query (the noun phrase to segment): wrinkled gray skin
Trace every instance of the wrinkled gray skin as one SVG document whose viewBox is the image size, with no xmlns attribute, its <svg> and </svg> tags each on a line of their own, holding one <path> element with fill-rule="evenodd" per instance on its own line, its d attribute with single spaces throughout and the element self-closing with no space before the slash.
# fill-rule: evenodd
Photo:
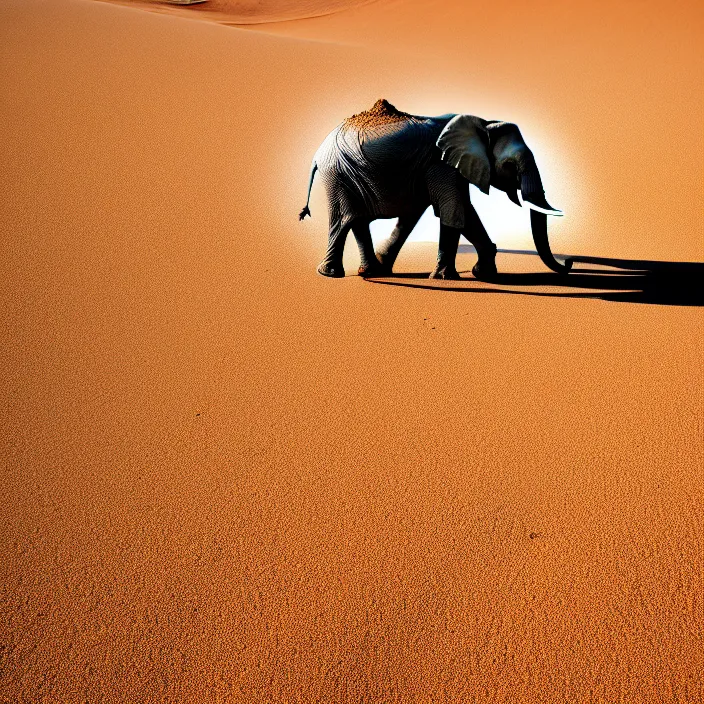
<svg viewBox="0 0 704 704">
<path fill-rule="evenodd" d="M 327 252 L 317 272 L 328 277 L 344 277 L 342 258 L 346 236 L 351 228 L 359 247 L 361 262 L 359 273 L 364 276 L 389 275 L 405 241 L 428 206 L 432 205 L 441 222 L 437 264 L 430 278 L 459 279 L 455 264 L 460 235 L 464 235 L 476 248 L 479 258 L 472 272 L 478 278 L 491 279 L 496 273 L 495 258 L 496 250 L 470 201 L 468 183 L 473 183 L 486 193 L 490 185 L 503 190 L 514 203 L 521 205 L 516 192 L 520 188 L 524 202 L 531 207 L 531 223 L 537 251 L 546 265 L 558 273 L 567 273 L 571 265 L 558 262 L 551 253 L 547 235 L 547 212 L 559 215 L 545 200 L 540 176 L 531 151 L 526 146 L 516 125 L 464 115 L 447 114 L 437 117 L 408 116 L 401 120 L 369 128 L 343 123 L 330 133 L 316 153 L 311 169 L 308 202 L 316 170 L 320 172 L 327 192 L 330 224 Z M 391 236 L 374 252 L 369 225 L 376 218 L 399 218 Z M 311 214 L 307 203 L 299 219 Z"/>
</svg>

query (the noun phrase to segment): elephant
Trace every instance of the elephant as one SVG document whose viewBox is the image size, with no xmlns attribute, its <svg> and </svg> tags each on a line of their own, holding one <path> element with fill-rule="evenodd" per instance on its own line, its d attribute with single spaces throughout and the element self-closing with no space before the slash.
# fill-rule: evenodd
<svg viewBox="0 0 704 704">
<path fill-rule="evenodd" d="M 327 252 L 317 271 L 324 276 L 336 278 L 345 276 L 342 259 L 346 237 L 351 228 L 358 245 L 361 262 L 358 273 L 365 277 L 390 275 L 401 248 L 425 210 L 431 205 L 441 221 L 437 262 L 430 279 L 460 279 L 455 263 L 460 236 L 464 235 L 476 248 L 478 259 L 472 271 L 476 278 L 490 280 L 497 275 L 495 260 L 497 251 L 470 201 L 469 184 L 473 184 L 486 194 L 491 186 L 505 192 L 511 201 L 520 206 L 519 189 L 524 203 L 529 206 L 533 237 L 539 257 L 550 269 L 561 274 L 569 273 L 572 261 L 558 262 L 551 252 L 547 232 L 547 215 L 563 215 L 547 203 L 535 159 L 515 124 L 463 114 L 447 114 L 436 117 L 417 116 L 399 111 L 385 99 L 380 99 L 370 109 L 346 119 L 327 136 L 315 154 L 311 167 L 307 203 L 299 215 L 300 221 L 310 214 L 310 197 L 315 175 L 319 171 L 327 193 L 329 216 L 329 234 Z M 398 218 L 392 234 L 375 253 L 369 229 L 370 222 L 379 218 Z"/>
</svg>

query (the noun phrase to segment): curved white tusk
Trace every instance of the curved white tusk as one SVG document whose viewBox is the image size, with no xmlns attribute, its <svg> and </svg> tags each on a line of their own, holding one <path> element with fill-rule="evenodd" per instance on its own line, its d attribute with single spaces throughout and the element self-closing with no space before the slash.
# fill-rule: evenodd
<svg viewBox="0 0 704 704">
<path fill-rule="evenodd" d="M 547 215 L 557 216 L 560 217 L 564 216 L 564 212 L 560 210 L 554 209 L 550 209 L 541 207 L 523 199 L 521 194 L 518 190 L 518 196 L 522 203 L 532 209 Z"/>
</svg>

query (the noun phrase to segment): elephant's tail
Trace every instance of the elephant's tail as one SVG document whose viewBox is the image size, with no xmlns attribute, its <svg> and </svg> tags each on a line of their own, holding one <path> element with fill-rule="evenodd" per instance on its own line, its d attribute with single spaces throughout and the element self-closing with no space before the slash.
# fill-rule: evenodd
<svg viewBox="0 0 704 704">
<path fill-rule="evenodd" d="M 302 210 L 299 215 L 299 220 L 303 220 L 307 216 L 311 216 L 309 205 L 311 192 L 314 180 L 315 174 L 318 168 L 317 164 L 314 160 L 311 168 L 310 177 L 308 191 L 308 198 L 305 206 Z"/>
</svg>

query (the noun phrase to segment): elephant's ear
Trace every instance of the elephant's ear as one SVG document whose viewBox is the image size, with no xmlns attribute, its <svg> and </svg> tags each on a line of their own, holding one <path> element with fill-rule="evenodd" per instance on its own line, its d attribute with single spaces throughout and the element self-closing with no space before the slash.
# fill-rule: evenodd
<svg viewBox="0 0 704 704">
<path fill-rule="evenodd" d="M 442 153 L 442 160 L 457 169 L 468 181 L 476 186 L 484 193 L 488 193 L 491 179 L 491 166 L 487 150 L 488 140 L 484 127 L 485 121 L 480 118 L 469 115 L 457 115 L 449 121 L 439 136 L 436 143 Z"/>
<path fill-rule="evenodd" d="M 555 209 L 546 202 L 541 178 L 532 152 L 525 142 L 517 125 L 509 122 L 488 122 L 486 129 L 489 136 L 491 153 L 493 157 L 494 169 L 491 185 L 506 192 L 513 202 L 518 203 L 517 189 L 520 188 L 523 201 L 533 209 L 553 215 L 562 215 L 561 211 Z"/>
</svg>

